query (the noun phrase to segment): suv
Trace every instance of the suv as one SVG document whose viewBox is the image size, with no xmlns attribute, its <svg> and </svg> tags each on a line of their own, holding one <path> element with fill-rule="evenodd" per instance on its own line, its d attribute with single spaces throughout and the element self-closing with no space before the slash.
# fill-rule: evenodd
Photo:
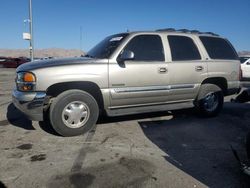
<svg viewBox="0 0 250 188">
<path fill-rule="evenodd" d="M 132 32 L 113 35 L 106 38 L 87 53 L 84 57 L 69 59 L 57 59 L 27 63 L 17 68 L 16 88 L 13 92 L 13 103 L 32 120 L 42 121 L 45 117 L 49 117 L 51 124 L 56 132 L 64 136 L 72 136 L 82 134 L 92 129 L 95 125 L 100 112 L 104 112 L 109 116 L 116 116 L 149 112 L 171 110 L 195 107 L 202 115 L 210 117 L 218 114 L 223 105 L 223 97 L 238 92 L 240 87 L 240 62 L 237 54 L 229 41 L 213 33 L 204 33 L 196 31 L 184 30 L 165 29 L 149 32 Z"/>
</svg>

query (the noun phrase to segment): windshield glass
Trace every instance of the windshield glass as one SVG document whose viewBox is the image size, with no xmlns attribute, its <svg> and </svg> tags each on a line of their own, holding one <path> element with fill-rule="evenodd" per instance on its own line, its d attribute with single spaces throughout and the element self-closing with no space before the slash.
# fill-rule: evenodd
<svg viewBox="0 0 250 188">
<path fill-rule="evenodd" d="M 106 38 L 89 51 L 86 56 L 88 57 L 97 58 L 109 58 L 110 56 L 116 49 L 119 45 L 128 35 L 128 33 L 123 33 L 125 34 L 118 34 L 110 36 Z"/>
</svg>

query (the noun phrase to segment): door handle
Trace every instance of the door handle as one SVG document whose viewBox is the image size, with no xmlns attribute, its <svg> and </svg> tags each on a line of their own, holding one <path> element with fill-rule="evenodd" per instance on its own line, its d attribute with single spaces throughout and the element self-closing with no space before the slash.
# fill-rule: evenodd
<svg viewBox="0 0 250 188">
<path fill-rule="evenodd" d="M 203 66 L 196 66 L 195 69 L 197 71 L 202 71 L 204 69 Z"/>
<path fill-rule="evenodd" d="M 160 67 L 158 70 L 159 73 L 166 73 L 168 71 L 167 68 L 163 67 Z"/>
</svg>

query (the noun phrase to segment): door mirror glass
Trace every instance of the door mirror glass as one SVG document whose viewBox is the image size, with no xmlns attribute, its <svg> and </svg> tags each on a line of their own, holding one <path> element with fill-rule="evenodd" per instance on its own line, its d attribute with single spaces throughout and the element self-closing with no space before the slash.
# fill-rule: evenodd
<svg viewBox="0 0 250 188">
<path fill-rule="evenodd" d="M 132 51 L 128 50 L 124 50 L 120 56 L 119 60 L 120 59 L 122 61 L 129 60 L 133 60 L 134 58 L 134 53 Z"/>
</svg>

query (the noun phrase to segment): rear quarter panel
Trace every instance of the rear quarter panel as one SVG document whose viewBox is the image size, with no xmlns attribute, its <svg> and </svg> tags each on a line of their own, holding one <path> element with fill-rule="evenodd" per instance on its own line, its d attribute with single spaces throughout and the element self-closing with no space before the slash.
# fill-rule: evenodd
<svg viewBox="0 0 250 188">
<path fill-rule="evenodd" d="M 240 70 L 240 61 L 236 60 L 209 60 L 208 63 L 208 77 L 224 77 L 227 81 L 228 85 L 228 89 L 239 88 L 240 84 L 239 80 Z"/>
</svg>

